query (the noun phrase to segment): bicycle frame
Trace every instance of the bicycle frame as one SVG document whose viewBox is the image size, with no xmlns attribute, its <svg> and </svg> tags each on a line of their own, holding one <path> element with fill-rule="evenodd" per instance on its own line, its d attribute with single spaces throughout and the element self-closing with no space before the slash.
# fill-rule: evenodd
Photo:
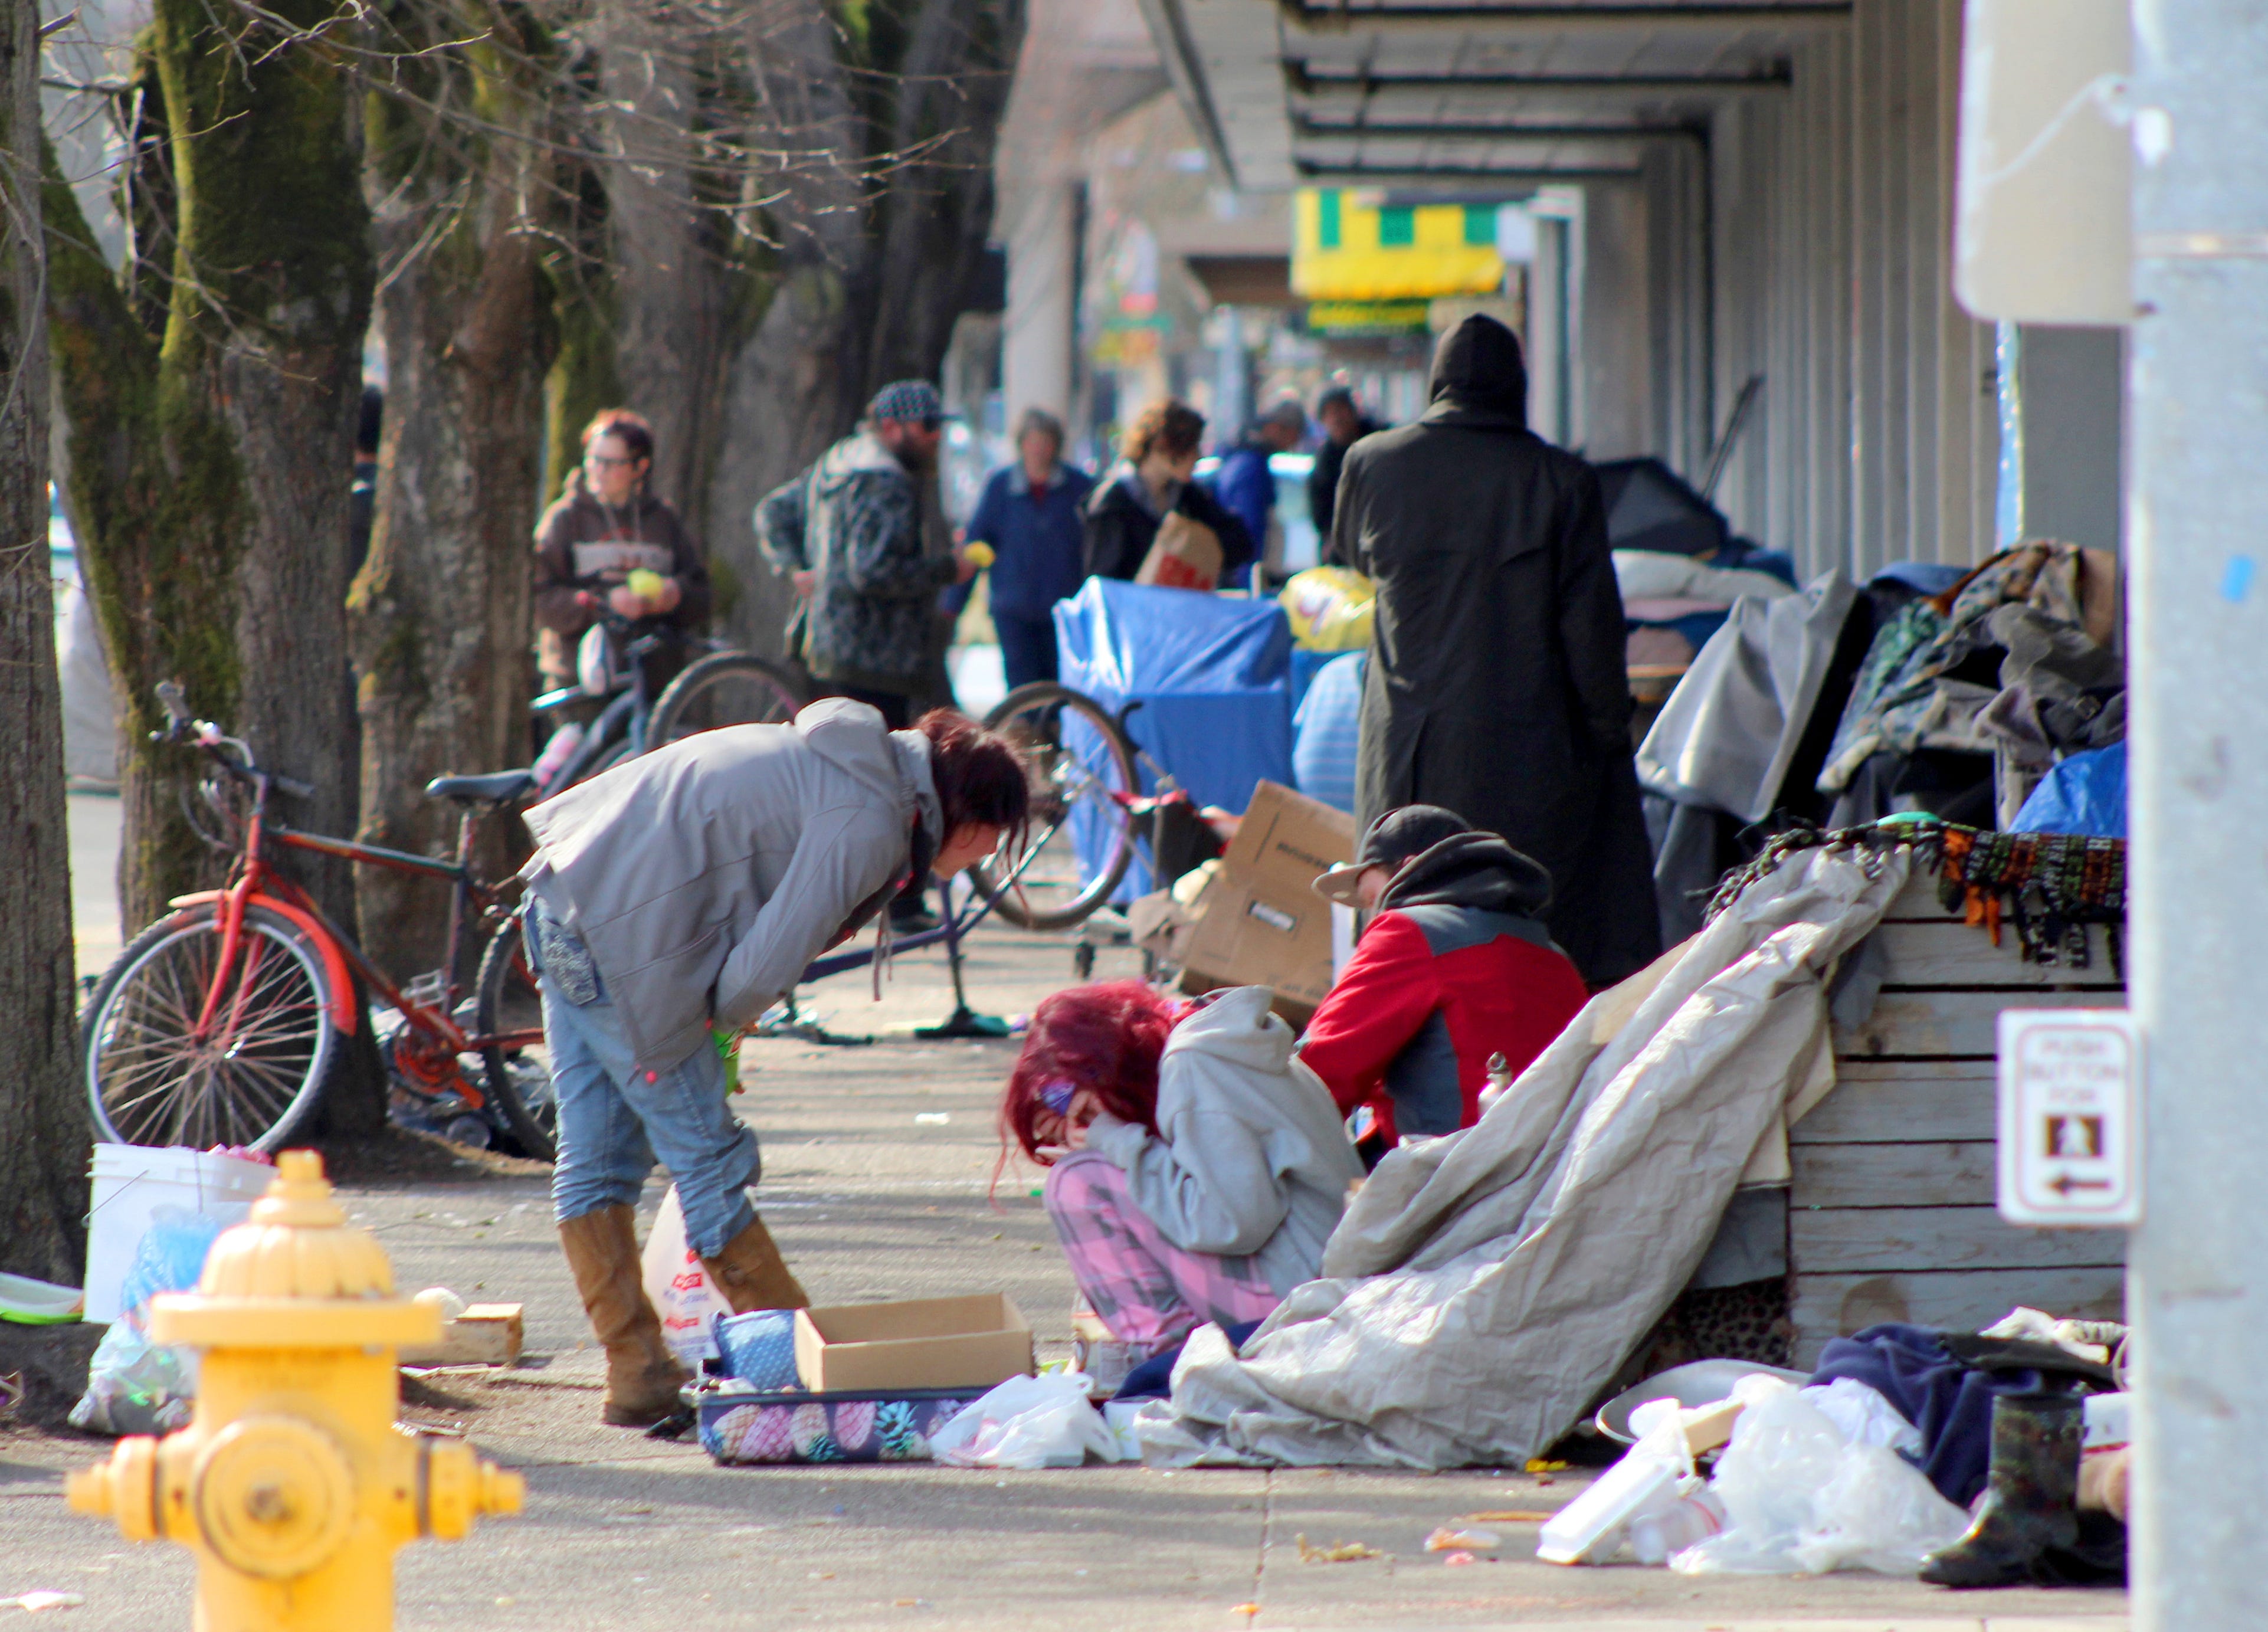
<svg viewBox="0 0 2268 1632">
<path fill-rule="evenodd" d="M 250 980 L 236 981 L 247 907 L 261 905 L 293 922 L 313 942 L 331 977 L 333 1023 L 351 1036 L 359 1023 L 352 974 L 401 1012 L 408 1025 L 453 1055 L 491 1048 L 512 1049 L 541 1041 L 541 1029 L 492 1034 L 468 1033 L 455 1019 L 461 932 L 468 901 L 483 914 L 499 905 L 499 895 L 474 877 L 468 862 L 475 817 L 469 809 L 460 813 L 458 855 L 451 861 L 297 830 L 269 820 L 265 808 L 270 779 L 265 773 L 230 766 L 232 774 L 251 776 L 255 794 L 238 865 L 226 887 L 176 898 L 176 908 L 211 901 L 220 906 L 221 950 L 192 1035 L 202 1043 L 217 1030 L 227 1036 L 239 1021 Z M 452 888 L 441 1005 L 437 1011 L 409 996 L 370 962 L 351 937 L 330 920 L 310 893 L 269 863 L 266 849 L 269 842 L 398 871 L 448 879 Z M 475 1109 L 486 1101 L 476 1084 L 460 1077 L 457 1089 Z"/>
<path fill-rule="evenodd" d="M 959 945 L 991 911 L 995 901 L 969 880 L 968 901 L 960 909 L 953 906 L 953 884 L 960 879 L 946 880 L 941 887 L 946 911 L 939 928 L 891 939 L 891 953 L 920 950 L 942 943 L 946 945 L 958 980 Z M 867 967 L 874 960 L 875 950 L 872 947 L 821 957 L 806 967 L 800 981 L 814 981 L 841 973 Z M 1004 882 L 1003 892 L 1013 886 L 1038 854 L 1039 846 L 1027 843 L 1013 871 Z"/>
<path fill-rule="evenodd" d="M 626 684 L 609 696 L 600 712 L 589 723 L 580 745 L 544 787 L 553 791 L 570 787 L 589 775 L 602 758 L 627 742 L 633 755 L 644 753 L 646 727 L 659 697 L 647 692 L 645 660 L 669 643 L 672 637 L 655 632 L 627 638 L 622 653 L 629 666 Z M 560 687 L 534 700 L 534 709 L 540 713 L 588 696 L 578 685 Z M 684 650 L 717 647 L 717 643 L 676 636 L 676 643 Z M 627 636 L 630 625 L 611 617 L 601 621 Z"/>
</svg>

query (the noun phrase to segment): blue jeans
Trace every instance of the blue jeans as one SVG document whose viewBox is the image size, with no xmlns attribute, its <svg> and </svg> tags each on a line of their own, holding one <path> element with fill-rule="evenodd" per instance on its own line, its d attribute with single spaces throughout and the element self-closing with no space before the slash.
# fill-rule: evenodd
<svg viewBox="0 0 2268 1632">
<path fill-rule="evenodd" d="M 537 963 L 546 1039 L 558 1111 L 554 1188 L 555 1217 L 561 1223 L 615 1203 L 635 1205 L 657 1157 L 676 1183 L 688 1246 L 702 1257 L 714 1256 L 756 1217 L 745 1192 L 761 1175 L 756 1136 L 727 1106 L 721 1061 L 706 1043 L 669 1069 L 651 1071 L 637 1065 L 596 970 L 591 972 L 592 1001 L 576 1003 Z M 541 959 L 532 922 L 527 941 L 532 963 Z M 554 923 L 551 935 L 571 934 Z"/>
<path fill-rule="evenodd" d="M 1002 651 L 1005 685 L 1012 690 L 1027 683 L 1058 679 L 1058 654 L 1055 629 L 1051 615 L 1031 618 L 995 611 L 993 621 Z"/>
</svg>

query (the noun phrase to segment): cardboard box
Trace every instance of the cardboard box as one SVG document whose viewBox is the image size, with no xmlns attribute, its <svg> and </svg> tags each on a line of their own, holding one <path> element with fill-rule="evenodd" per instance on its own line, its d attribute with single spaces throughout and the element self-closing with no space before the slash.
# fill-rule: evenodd
<svg viewBox="0 0 2268 1632">
<path fill-rule="evenodd" d="M 794 1327 L 798 1377 L 805 1388 L 817 1392 L 974 1388 L 981 1390 L 1035 1370 L 1032 1331 L 1012 1300 L 1004 1294 L 841 1305 L 798 1311 Z"/>
<path fill-rule="evenodd" d="M 1351 816 L 1281 785 L 1263 780 L 1222 861 L 1221 870 L 1197 903 L 1200 916 L 1187 948 L 1182 989 L 1197 993 L 1226 986 L 1265 985 L 1278 993 L 1277 1009 L 1295 1025 L 1303 1023 L 1329 990 L 1333 973 L 1331 905 L 1314 893 L 1312 881 L 1329 866 L 1352 859 L 1358 834 Z"/>
</svg>

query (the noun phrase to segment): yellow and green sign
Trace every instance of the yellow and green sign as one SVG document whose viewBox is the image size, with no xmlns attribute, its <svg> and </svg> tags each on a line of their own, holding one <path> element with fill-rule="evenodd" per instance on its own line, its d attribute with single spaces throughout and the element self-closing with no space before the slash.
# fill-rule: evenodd
<svg viewBox="0 0 2268 1632">
<path fill-rule="evenodd" d="M 1307 327 L 1317 334 L 1356 334 L 1426 332 L 1429 326 L 1430 302 L 1423 299 L 1395 301 L 1315 301 L 1309 304 L 1307 313 Z"/>
<path fill-rule="evenodd" d="M 1399 302 L 1443 296 L 1495 293 L 1504 285 L 1507 269 L 1497 246 L 1497 204 L 1392 202 L 1383 192 L 1311 187 L 1297 194 L 1291 282 L 1293 291 L 1312 302 Z"/>
</svg>

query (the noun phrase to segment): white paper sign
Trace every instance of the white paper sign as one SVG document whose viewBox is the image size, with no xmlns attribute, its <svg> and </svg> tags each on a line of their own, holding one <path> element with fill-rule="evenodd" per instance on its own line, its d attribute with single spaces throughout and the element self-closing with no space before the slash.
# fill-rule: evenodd
<svg viewBox="0 0 2268 1632">
<path fill-rule="evenodd" d="M 1999 1070 L 1998 1205 L 2003 1218 L 2022 1224 L 2115 1226 L 2136 1224 L 2141 1217 L 2141 1062 L 2139 1036 L 2125 1010 L 2010 1011 L 1998 1016 Z"/>
</svg>

